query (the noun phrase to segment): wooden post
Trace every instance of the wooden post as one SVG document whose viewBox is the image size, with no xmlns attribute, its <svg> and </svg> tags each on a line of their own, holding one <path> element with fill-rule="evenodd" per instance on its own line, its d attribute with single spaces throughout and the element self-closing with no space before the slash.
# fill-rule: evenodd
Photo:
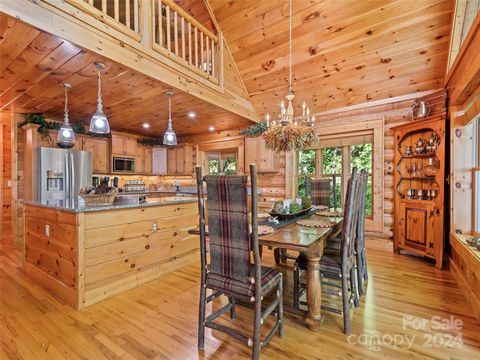
<svg viewBox="0 0 480 360">
<path fill-rule="evenodd" d="M 103 10 L 101 10 L 105 15 L 107 12 L 107 0 L 102 0 L 101 9 Z"/>
<path fill-rule="evenodd" d="M 162 2 L 161 0 L 157 0 L 158 2 L 158 27 L 159 25 L 158 32 L 158 36 L 159 38 L 158 42 L 160 46 L 163 46 L 163 35 L 162 22 L 163 18 L 162 11 Z"/>
<path fill-rule="evenodd" d="M 118 23 L 119 19 L 119 0 L 114 0 L 114 18 Z"/>
<path fill-rule="evenodd" d="M 211 39 L 211 73 L 214 78 L 216 74 L 215 67 L 215 54 L 216 56 L 215 47 L 215 43 L 213 39 Z"/>
<path fill-rule="evenodd" d="M 167 44 L 167 49 L 170 53 L 171 49 L 171 36 L 170 31 L 171 33 L 170 24 L 170 8 L 167 4 L 166 9 L 166 28 L 167 38 L 166 36 Z"/>
<path fill-rule="evenodd" d="M 199 68 L 198 67 L 198 30 L 196 26 L 194 29 L 194 38 L 195 44 L 194 42 L 195 56 L 195 67 Z"/>
<path fill-rule="evenodd" d="M 130 15 L 130 0 L 125 0 L 125 24 L 129 29 L 131 28 Z"/>
<path fill-rule="evenodd" d="M 134 0 L 134 31 L 138 33 L 139 31 L 139 15 L 138 8 L 139 8 L 138 4 L 138 0 Z"/>
<path fill-rule="evenodd" d="M 177 12 L 174 11 L 173 13 L 174 15 L 174 38 L 175 54 L 176 56 L 180 55 L 178 53 L 178 25 Z"/>
<path fill-rule="evenodd" d="M 189 50 L 188 63 L 191 64 L 192 64 L 192 46 L 191 41 L 192 43 L 191 28 L 191 24 L 192 23 L 188 22 L 188 52 Z"/>
<path fill-rule="evenodd" d="M 200 46 L 201 62 L 200 67 L 203 71 L 204 61 L 204 36 L 203 32 L 200 32 Z"/>
<path fill-rule="evenodd" d="M 185 51 L 185 20 L 182 16 L 181 21 L 181 33 L 182 51 L 182 59 L 185 60 L 186 60 Z"/>
<path fill-rule="evenodd" d="M 154 42 L 154 36 L 151 36 L 155 33 L 150 31 L 151 27 L 151 19 L 150 15 L 152 11 L 152 3 L 149 1 L 142 1 L 140 9 L 141 14 L 140 19 L 140 26 L 141 42 L 144 47 L 150 48 L 152 39 Z"/>
</svg>

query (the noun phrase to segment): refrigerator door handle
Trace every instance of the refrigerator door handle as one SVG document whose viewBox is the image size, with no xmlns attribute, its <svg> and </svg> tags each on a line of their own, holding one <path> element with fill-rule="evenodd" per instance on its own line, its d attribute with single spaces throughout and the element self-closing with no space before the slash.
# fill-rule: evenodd
<svg viewBox="0 0 480 360">
<path fill-rule="evenodd" d="M 70 196 L 72 201 L 75 195 L 75 175 L 74 162 L 74 158 L 73 153 L 70 153 L 70 157 L 71 163 L 70 161 L 71 171 L 71 189 Z"/>
<path fill-rule="evenodd" d="M 70 181 L 69 170 L 68 153 L 65 153 L 65 172 L 64 185 L 65 197 L 67 200 L 70 196 Z"/>
</svg>

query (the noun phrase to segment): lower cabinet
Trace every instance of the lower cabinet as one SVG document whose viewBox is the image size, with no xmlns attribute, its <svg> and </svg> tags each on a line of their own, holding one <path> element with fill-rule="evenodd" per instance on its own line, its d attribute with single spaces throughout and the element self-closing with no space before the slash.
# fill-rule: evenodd
<svg viewBox="0 0 480 360">
<path fill-rule="evenodd" d="M 428 204 L 417 202 L 400 202 L 400 214 L 397 228 L 399 237 L 399 242 L 402 248 L 412 250 L 416 252 L 420 252 L 430 256 L 434 256 L 434 239 L 435 215 L 434 204 Z"/>
</svg>

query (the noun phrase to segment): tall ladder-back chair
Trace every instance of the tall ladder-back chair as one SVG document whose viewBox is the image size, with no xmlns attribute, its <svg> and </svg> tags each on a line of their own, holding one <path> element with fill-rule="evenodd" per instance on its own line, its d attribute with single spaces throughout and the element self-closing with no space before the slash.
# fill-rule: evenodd
<svg viewBox="0 0 480 360">
<path fill-rule="evenodd" d="M 205 327 L 224 332 L 252 348 L 252 359 L 258 359 L 260 350 L 268 343 L 277 331 L 279 336 L 283 336 L 283 291 L 282 274 L 272 268 L 261 266 L 258 236 L 257 211 L 257 177 L 255 165 L 250 165 L 251 189 L 251 233 L 249 227 L 247 196 L 247 176 L 202 176 L 201 166 L 196 166 L 199 215 L 200 219 L 201 277 L 199 316 L 198 349 L 204 349 Z M 254 304 L 254 316 L 253 337 L 248 336 L 235 329 L 213 321 L 230 310 L 230 319 L 235 320 L 235 308 L 236 300 Z M 206 305 L 223 294 L 229 298 L 230 302 L 206 317 Z M 276 314 L 276 323 L 264 340 L 260 340 L 260 332 L 263 322 L 272 313 Z M 205 210 L 203 188 L 203 180 L 207 186 L 207 198 L 209 241 L 207 245 L 205 226 Z M 262 313 L 262 301 L 275 289 L 277 294 Z M 207 263 L 207 246 L 209 247 L 210 261 Z M 207 297 L 207 289 L 213 290 Z M 250 261 L 253 252 L 253 265 Z"/>
<path fill-rule="evenodd" d="M 342 314 L 344 323 L 344 332 L 348 335 L 351 333 L 350 312 L 352 305 L 358 306 L 358 301 L 356 285 L 355 259 L 354 254 L 354 242 L 357 225 L 359 201 L 356 200 L 359 188 L 359 184 L 356 167 L 354 168 L 347 187 L 347 192 L 345 200 L 343 226 L 341 238 L 341 248 L 339 256 L 333 256 L 323 255 L 320 262 L 320 268 L 322 287 L 322 292 L 329 295 L 342 297 L 341 309 L 334 308 L 323 304 L 321 309 Z M 305 303 L 300 302 L 300 298 L 306 287 L 300 281 L 300 271 L 306 270 L 306 259 L 300 254 L 294 266 L 294 306 L 298 308 Z M 334 279 L 340 280 L 340 285 L 333 283 Z"/>
<path fill-rule="evenodd" d="M 357 227 L 355 239 L 355 251 L 358 291 L 360 296 L 364 295 L 365 289 L 365 283 L 368 279 L 365 245 L 365 208 L 368 180 L 368 172 L 362 168 L 359 179 L 359 187 L 357 199 L 358 203 L 358 214 Z M 325 252 L 326 255 L 334 255 L 340 252 L 341 236 L 330 240 L 329 239 Z"/>
</svg>

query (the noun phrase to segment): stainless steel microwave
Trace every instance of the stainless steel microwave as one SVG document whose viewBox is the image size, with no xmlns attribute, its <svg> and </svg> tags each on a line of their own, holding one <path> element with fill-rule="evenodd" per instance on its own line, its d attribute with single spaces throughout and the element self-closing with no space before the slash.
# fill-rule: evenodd
<svg viewBox="0 0 480 360">
<path fill-rule="evenodd" d="M 135 159 L 133 158 L 113 157 L 113 172 L 135 172 Z"/>
</svg>

